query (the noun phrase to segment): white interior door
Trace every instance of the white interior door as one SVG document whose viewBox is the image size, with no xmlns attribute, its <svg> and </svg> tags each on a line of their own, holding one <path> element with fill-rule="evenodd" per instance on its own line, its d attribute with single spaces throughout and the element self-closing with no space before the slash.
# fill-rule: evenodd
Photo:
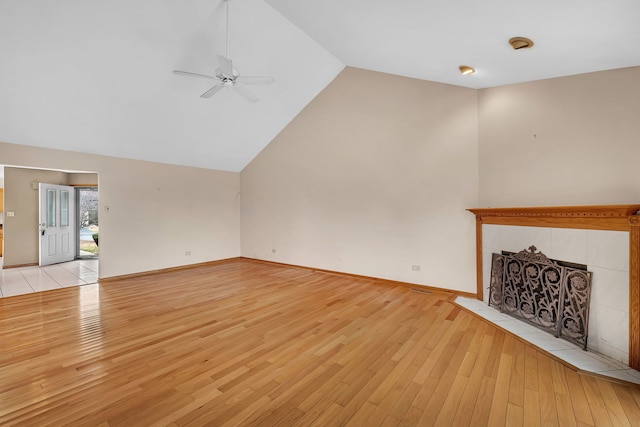
<svg viewBox="0 0 640 427">
<path fill-rule="evenodd" d="M 39 262 L 40 266 L 69 261 L 73 260 L 75 256 L 76 235 L 75 212 L 75 191 L 73 187 L 51 184 L 39 183 L 39 231 L 40 249 Z"/>
</svg>

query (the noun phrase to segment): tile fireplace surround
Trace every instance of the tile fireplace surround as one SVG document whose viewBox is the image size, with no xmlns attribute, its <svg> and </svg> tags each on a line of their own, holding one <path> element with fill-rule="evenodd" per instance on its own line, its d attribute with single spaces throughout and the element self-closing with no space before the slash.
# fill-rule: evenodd
<svg viewBox="0 0 640 427">
<path fill-rule="evenodd" d="M 640 370 L 640 214 L 640 204 L 634 205 L 616 205 L 549 207 L 469 209 L 476 217 L 477 285 L 477 298 L 486 302 L 488 298 L 488 288 L 492 253 L 499 253 L 503 250 L 517 252 L 533 245 L 550 258 L 587 265 L 588 270 L 593 272 L 593 283 L 589 324 L 589 349 L 625 363 L 636 370 Z"/>
</svg>

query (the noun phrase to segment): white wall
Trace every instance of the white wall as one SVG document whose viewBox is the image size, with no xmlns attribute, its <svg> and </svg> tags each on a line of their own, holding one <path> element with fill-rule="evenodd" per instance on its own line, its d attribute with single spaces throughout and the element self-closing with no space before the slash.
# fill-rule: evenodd
<svg viewBox="0 0 640 427">
<path fill-rule="evenodd" d="M 477 94 L 475 90 L 351 68 L 347 68 L 301 112 L 241 174 L 242 188 L 242 256 L 471 292 L 475 292 L 474 241 L 475 218 L 464 209 L 478 205 L 477 118 Z M 412 265 L 420 265 L 420 271 L 412 271 Z"/>
<path fill-rule="evenodd" d="M 640 199 L 640 119 L 640 67 L 634 67 L 479 90 L 480 207 L 489 207 L 609 204 L 637 203 Z"/>
<path fill-rule="evenodd" d="M 100 231 L 100 277 L 103 278 L 240 256 L 240 228 L 239 173 L 226 172 L 123 159 L 97 155 L 0 143 L 0 157 L 3 164 L 36 168 L 95 172 L 99 174 Z M 5 218 L 4 230 L 6 235 L 10 233 L 11 223 Z M 12 210 L 8 204 L 4 210 Z M 190 257 L 184 254 L 190 250 Z"/>
<path fill-rule="evenodd" d="M 492 225 L 483 225 L 483 259 L 484 301 L 488 303 L 488 287 L 490 280 L 492 252 L 500 254 L 502 250 L 516 252 L 526 249 L 532 245 L 551 259 L 587 265 L 587 270 L 593 272 L 589 322 L 588 348 L 627 364 L 629 353 L 629 232 L 611 231 Z"/>
</svg>

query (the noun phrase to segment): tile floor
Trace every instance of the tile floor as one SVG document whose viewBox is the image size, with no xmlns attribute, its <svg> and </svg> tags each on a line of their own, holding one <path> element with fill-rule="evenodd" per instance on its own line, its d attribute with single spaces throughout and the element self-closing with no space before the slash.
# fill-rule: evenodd
<svg viewBox="0 0 640 427">
<path fill-rule="evenodd" d="M 42 267 L 37 266 L 5 269 L 0 269 L 0 298 L 13 296 L 72 286 L 78 286 L 97 282 L 98 276 L 98 259 L 80 259 L 74 261 Z M 0 258 L 0 268 L 2 265 L 2 258 Z"/>
<path fill-rule="evenodd" d="M 557 338 L 531 325 L 525 323 L 505 314 L 481 301 L 469 298 L 457 297 L 455 302 L 487 320 L 563 360 L 581 370 L 640 384 L 640 371 L 629 368 L 626 364 L 592 351 L 583 351 L 580 347 L 565 340 Z"/>
</svg>

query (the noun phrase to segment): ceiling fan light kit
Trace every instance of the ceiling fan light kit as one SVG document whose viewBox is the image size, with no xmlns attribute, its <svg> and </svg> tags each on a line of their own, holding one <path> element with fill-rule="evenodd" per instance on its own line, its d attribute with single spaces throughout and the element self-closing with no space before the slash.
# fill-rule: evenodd
<svg viewBox="0 0 640 427">
<path fill-rule="evenodd" d="M 247 100 L 251 102 L 257 102 L 259 99 L 255 94 L 244 86 L 248 84 L 270 84 L 274 82 L 274 78 L 267 76 L 245 76 L 241 77 L 237 70 L 234 69 L 228 52 L 229 40 L 228 34 L 229 30 L 229 15 L 228 6 L 229 0 L 223 0 L 225 4 L 225 41 L 226 49 L 225 56 L 218 55 L 218 65 L 213 76 L 185 71 L 173 70 L 174 74 L 179 75 L 204 78 L 218 81 L 218 83 L 202 94 L 200 98 L 210 98 L 224 88 L 233 90 Z"/>
</svg>

